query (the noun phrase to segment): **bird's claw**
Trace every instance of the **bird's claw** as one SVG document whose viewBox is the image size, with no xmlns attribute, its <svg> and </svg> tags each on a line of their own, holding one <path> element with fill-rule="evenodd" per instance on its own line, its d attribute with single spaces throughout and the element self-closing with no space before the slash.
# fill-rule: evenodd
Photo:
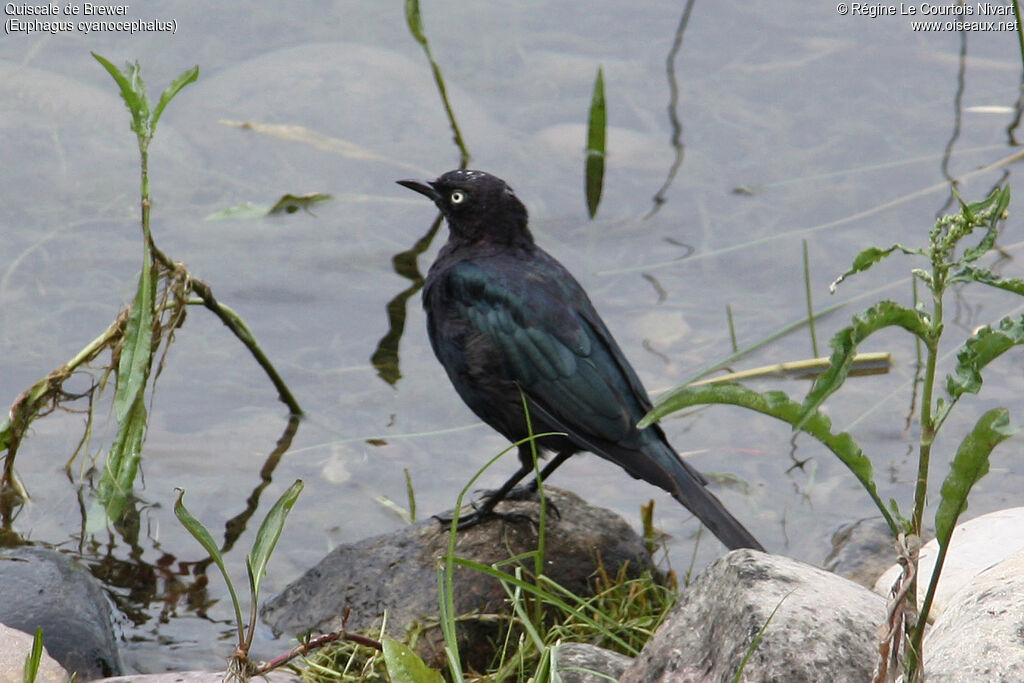
<svg viewBox="0 0 1024 683">
<path fill-rule="evenodd" d="M 498 512 L 493 508 L 498 501 L 489 505 L 491 491 L 483 491 L 482 505 L 475 501 L 470 504 L 474 511 L 465 515 L 460 515 L 458 519 L 458 528 L 462 529 L 474 526 L 490 518 L 496 518 L 508 522 L 517 523 L 527 521 L 537 527 L 538 521 L 529 515 L 521 512 Z M 536 487 L 529 485 L 513 488 L 502 500 L 511 501 L 519 501 L 536 499 L 538 495 Z M 441 513 L 434 516 L 444 528 L 449 528 L 456 517 L 453 513 Z M 544 498 L 546 510 L 556 518 L 560 519 L 561 515 L 557 507 L 549 498 Z"/>
</svg>

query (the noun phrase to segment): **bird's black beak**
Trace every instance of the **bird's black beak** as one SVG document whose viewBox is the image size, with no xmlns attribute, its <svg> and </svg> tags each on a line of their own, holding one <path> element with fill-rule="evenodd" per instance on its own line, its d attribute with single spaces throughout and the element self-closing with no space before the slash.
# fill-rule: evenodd
<svg viewBox="0 0 1024 683">
<path fill-rule="evenodd" d="M 441 199 L 440 194 L 429 183 L 416 180 L 398 180 L 397 183 L 405 187 L 421 194 L 429 198 L 436 203 Z"/>
</svg>

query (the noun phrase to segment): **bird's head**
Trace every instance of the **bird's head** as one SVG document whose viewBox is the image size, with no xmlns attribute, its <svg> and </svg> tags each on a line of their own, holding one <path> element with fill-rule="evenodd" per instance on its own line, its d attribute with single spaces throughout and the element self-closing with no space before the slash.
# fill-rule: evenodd
<svg viewBox="0 0 1024 683">
<path fill-rule="evenodd" d="M 484 240 L 500 243 L 532 243 L 532 238 L 527 227 L 527 210 L 512 190 L 503 180 L 485 172 L 473 170 L 455 170 L 443 174 L 434 181 L 400 180 L 399 184 L 426 196 L 434 202 L 448 221 L 453 239 L 469 242 Z"/>
</svg>

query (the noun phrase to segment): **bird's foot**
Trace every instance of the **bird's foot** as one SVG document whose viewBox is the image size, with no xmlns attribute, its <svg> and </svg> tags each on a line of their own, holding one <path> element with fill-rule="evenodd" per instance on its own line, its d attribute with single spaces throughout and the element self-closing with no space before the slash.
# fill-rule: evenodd
<svg viewBox="0 0 1024 683">
<path fill-rule="evenodd" d="M 471 527 L 491 519 L 497 519 L 507 522 L 519 523 L 526 521 L 532 523 L 536 522 L 527 514 L 516 512 L 499 512 L 493 509 L 477 508 L 474 504 L 474 510 L 470 513 L 458 517 L 457 525 L 460 530 Z M 440 522 L 442 528 L 449 528 L 455 520 L 454 513 L 442 513 L 433 516 Z"/>
<path fill-rule="evenodd" d="M 502 501 L 524 501 L 537 500 L 539 496 L 536 484 L 532 483 L 514 488 L 498 501 L 494 499 L 495 491 L 482 491 L 480 500 L 471 504 L 472 512 L 459 516 L 457 524 L 460 529 L 471 527 L 488 520 L 496 518 L 506 522 L 519 523 L 526 521 L 537 527 L 539 521 L 524 512 L 500 512 L 494 509 L 497 504 Z M 449 528 L 454 520 L 455 516 L 453 512 L 434 515 L 444 528 Z M 549 498 L 544 497 L 545 510 L 556 518 L 560 518 L 560 513 L 557 507 Z"/>
<path fill-rule="evenodd" d="M 528 484 L 516 487 L 510 490 L 501 500 L 504 501 L 539 501 L 539 495 L 536 481 L 533 481 Z M 557 507 L 549 497 L 545 496 L 544 500 L 547 512 L 551 514 L 555 517 L 560 519 L 560 513 Z M 483 490 L 478 492 L 484 505 L 490 501 L 496 490 Z M 522 513 L 505 513 L 504 514 L 514 515 Z M 478 509 L 476 504 L 473 505 L 474 509 Z"/>
</svg>

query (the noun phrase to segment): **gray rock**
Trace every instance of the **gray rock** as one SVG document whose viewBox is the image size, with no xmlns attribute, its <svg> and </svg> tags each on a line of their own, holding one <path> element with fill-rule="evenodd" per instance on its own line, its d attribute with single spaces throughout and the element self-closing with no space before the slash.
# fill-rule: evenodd
<svg viewBox="0 0 1024 683">
<path fill-rule="evenodd" d="M 950 597 L 944 611 L 935 621 L 924 642 L 925 678 L 929 683 L 951 683 L 983 681 L 1015 682 L 1024 680 L 1024 565 L 1023 550 L 978 575 L 969 583 Z"/>
<path fill-rule="evenodd" d="M 876 660 L 875 629 L 885 618 L 885 599 L 856 584 L 818 568 L 786 558 L 747 550 L 736 550 L 710 565 L 682 594 L 672 613 L 620 680 L 627 683 L 731 681 L 761 628 L 767 624 L 762 637 L 744 667 L 741 681 L 784 681 L 788 683 L 869 681 Z"/>
<path fill-rule="evenodd" d="M 336 548 L 307 573 L 265 604 L 261 616 L 278 636 L 338 630 L 344 609 L 351 608 L 348 630 L 377 629 L 386 611 L 389 633 L 402 639 L 409 624 L 427 625 L 417 642 L 417 650 L 427 663 L 439 669 L 444 663 L 443 642 L 439 628 L 428 626 L 437 622 L 438 606 L 437 570 L 447 549 L 448 533 L 430 519 L 397 531 Z M 590 506 L 575 495 L 547 487 L 546 492 L 559 514 L 548 513 L 546 575 L 557 584 L 579 595 L 592 594 L 590 582 L 600 562 L 612 576 L 626 563 L 632 577 L 653 566 L 641 538 L 614 512 Z M 509 612 L 508 597 L 498 580 L 466 568 L 456 568 L 454 582 L 455 615 L 477 613 L 483 618 L 463 620 L 458 625 L 461 656 L 470 667 L 481 669 L 489 664 L 494 649 L 489 641 L 499 632 L 493 614 Z M 511 557 L 537 548 L 536 525 L 530 522 L 493 520 L 458 532 L 456 556 L 488 565 L 507 561 Z M 500 504 L 497 511 L 522 513 L 536 521 L 539 506 L 536 501 L 513 501 Z M 524 561 L 526 572 L 532 572 L 532 560 Z M 503 571 L 514 571 L 506 562 Z"/>
<path fill-rule="evenodd" d="M 830 571 L 870 589 L 896 558 L 892 533 L 885 521 L 878 517 L 862 519 L 842 526 L 831 536 L 832 549 L 821 566 Z"/>
<path fill-rule="evenodd" d="M 21 546 L 0 550 L 0 584 L 3 588 L 4 599 L 0 601 L 0 622 L 27 633 L 34 634 L 37 628 L 42 628 L 44 644 L 48 652 L 68 671 L 77 673 L 77 680 L 81 681 L 118 674 L 121 670 L 117 646 L 114 639 L 109 602 L 98 581 L 83 567 L 66 555 L 44 547 Z"/>
<path fill-rule="evenodd" d="M 563 683 L 606 683 L 610 680 L 617 680 L 632 662 L 632 658 L 597 646 L 583 643 L 562 643 L 557 646 L 556 652 L 557 670 Z"/>
</svg>

